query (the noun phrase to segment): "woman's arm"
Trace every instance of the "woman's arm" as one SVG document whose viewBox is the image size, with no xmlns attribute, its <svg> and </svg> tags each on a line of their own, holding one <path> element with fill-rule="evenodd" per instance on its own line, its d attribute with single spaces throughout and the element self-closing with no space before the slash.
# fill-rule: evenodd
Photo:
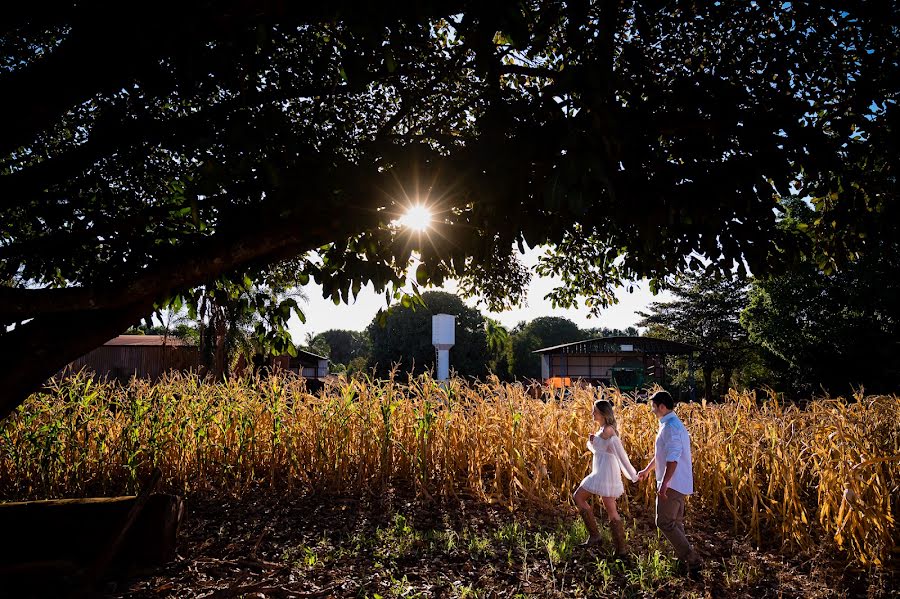
<svg viewBox="0 0 900 599">
<path fill-rule="evenodd" d="M 637 482 L 638 478 L 638 475 L 631 463 L 618 436 L 617 435 L 612 439 L 611 444 L 619 461 L 622 470 L 632 482 Z"/>
</svg>

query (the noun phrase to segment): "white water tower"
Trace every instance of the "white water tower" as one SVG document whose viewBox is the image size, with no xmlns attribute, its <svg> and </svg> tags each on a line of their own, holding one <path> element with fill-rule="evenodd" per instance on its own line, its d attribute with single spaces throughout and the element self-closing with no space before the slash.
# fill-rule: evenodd
<svg viewBox="0 0 900 599">
<path fill-rule="evenodd" d="M 437 314 L 432 316 L 432 342 L 436 350 L 437 358 L 437 379 L 441 381 L 447 380 L 449 376 L 449 351 L 455 343 L 455 316 L 446 314 Z"/>
</svg>

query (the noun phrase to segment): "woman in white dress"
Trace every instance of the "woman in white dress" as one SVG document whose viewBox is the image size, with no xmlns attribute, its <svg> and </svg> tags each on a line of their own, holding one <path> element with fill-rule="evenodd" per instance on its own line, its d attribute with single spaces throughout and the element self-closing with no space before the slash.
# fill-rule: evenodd
<svg viewBox="0 0 900 599">
<path fill-rule="evenodd" d="M 600 496 L 610 520 L 610 526 L 617 556 L 627 553 L 624 526 L 616 507 L 616 499 L 624 493 L 622 478 L 622 472 L 633 482 L 637 482 L 637 474 L 630 461 L 618 436 L 612 403 L 605 400 L 598 400 L 593 404 L 592 417 L 600 426 L 598 431 L 589 435 L 587 446 L 593 455 L 592 472 L 582 480 L 574 495 L 574 500 L 584 521 L 590 536 L 582 545 L 587 546 L 595 544 L 600 540 L 598 525 L 588 500 L 592 494 Z"/>
</svg>

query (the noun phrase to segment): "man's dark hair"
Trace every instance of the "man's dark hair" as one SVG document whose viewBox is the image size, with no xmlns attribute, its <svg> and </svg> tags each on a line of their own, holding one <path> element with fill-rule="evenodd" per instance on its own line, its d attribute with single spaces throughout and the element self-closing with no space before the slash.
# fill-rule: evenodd
<svg viewBox="0 0 900 599">
<path fill-rule="evenodd" d="M 670 410 L 674 409 L 674 401 L 672 397 L 669 392 L 664 390 L 660 390 L 653 394 L 650 398 L 651 402 L 658 405 L 661 404 Z"/>
</svg>

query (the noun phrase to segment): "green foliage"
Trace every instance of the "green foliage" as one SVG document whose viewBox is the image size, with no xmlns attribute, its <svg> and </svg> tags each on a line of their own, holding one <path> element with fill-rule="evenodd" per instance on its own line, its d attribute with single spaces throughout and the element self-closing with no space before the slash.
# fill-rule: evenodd
<svg viewBox="0 0 900 599">
<path fill-rule="evenodd" d="M 180 323 L 171 328 L 169 328 L 164 325 L 157 325 L 149 326 L 145 323 L 130 328 L 123 333 L 129 335 L 152 335 L 169 336 L 183 341 L 191 345 L 198 345 L 199 341 L 199 333 L 198 329 L 195 325 L 187 323 Z"/>
<path fill-rule="evenodd" d="M 668 286 L 675 298 L 667 302 L 654 302 L 647 311 L 639 314 L 644 318 L 637 325 L 648 328 L 648 335 L 677 341 L 701 348 L 696 366 L 700 369 L 704 381 L 705 397 L 712 399 L 715 395 L 713 388 L 713 378 L 716 373 L 720 381 L 718 393 L 723 395 L 734 382 L 733 377 L 753 358 L 756 350 L 740 322 L 740 315 L 747 303 L 747 283 L 736 278 L 712 276 L 702 271 L 695 271 L 684 274 Z M 688 365 L 684 359 L 670 360 L 670 365 L 676 367 L 674 383 L 683 383 Z"/>
<path fill-rule="evenodd" d="M 315 335 L 311 333 L 307 333 L 306 338 L 306 343 L 300 346 L 300 349 L 322 356 L 329 357 L 330 360 L 332 351 L 330 345 L 325 337 L 321 335 Z"/>
<path fill-rule="evenodd" d="M 237 282 L 228 277 L 222 277 L 213 284 L 196 290 L 184 297 L 175 295 L 167 303 L 179 305 L 183 302 L 197 320 L 200 337 L 201 358 L 216 378 L 228 374 L 241 354 L 249 363 L 254 356 L 266 358 L 271 355 L 297 355 L 287 325 L 292 313 L 302 317 L 298 301 L 305 301 L 306 297 L 303 291 L 295 287 L 299 281 L 289 265 L 280 264 L 257 277 L 259 284 L 246 274 Z"/>
<path fill-rule="evenodd" d="M 896 207 L 886 211 L 881 233 L 856 260 L 830 273 L 823 272 L 812 262 L 801 263 L 789 272 L 755 280 L 750 293 L 749 304 L 740 319 L 754 340 L 786 363 L 786 379 L 796 393 L 815 392 L 823 388 L 833 393 L 848 393 L 855 386 L 874 392 L 894 392 L 900 377 L 900 264 L 900 241 Z M 799 226 L 813 217 L 812 211 L 800 202 L 792 207 L 786 227 Z"/>
<path fill-rule="evenodd" d="M 449 294 L 438 292 L 427 292 L 421 296 L 426 306 L 413 309 L 413 299 L 409 300 L 407 307 L 396 305 L 384 314 L 383 325 L 378 316 L 366 331 L 332 330 L 307 338 L 305 348 L 318 353 L 327 351 L 325 345 L 314 345 L 327 343 L 335 373 L 344 369 L 349 373 L 366 372 L 366 368 L 379 364 L 378 374 L 383 376 L 391 364 L 399 363 L 401 371 L 405 372 L 415 362 L 417 372 L 419 367 L 428 368 L 433 364 L 433 348 L 430 344 L 431 334 L 431 314 L 446 309 L 450 314 L 465 313 L 464 326 L 476 327 L 479 319 L 483 322 L 483 334 L 472 328 L 463 332 L 464 338 L 457 327 L 457 344 L 451 352 L 451 365 L 464 375 L 455 358 L 465 350 L 460 345 L 460 339 L 474 339 L 478 348 L 484 347 L 484 351 L 468 352 L 463 359 L 463 365 L 472 376 L 496 375 L 503 380 L 529 377 L 537 379 L 540 375 L 539 359 L 531 351 L 547 346 L 596 337 L 637 335 L 638 331 L 634 326 L 623 330 L 602 327 L 583 330 L 567 319 L 555 317 L 539 317 L 530 322 L 522 322 L 510 332 L 496 320 L 481 315 L 477 308 L 469 308 Z M 473 360 L 484 359 L 484 368 L 478 368 Z"/>
<path fill-rule="evenodd" d="M 638 328 L 634 326 L 630 326 L 623 329 L 604 327 L 597 327 L 585 329 L 582 331 L 586 339 L 590 339 L 606 337 L 625 336 L 638 336 L 639 332 Z"/>
<path fill-rule="evenodd" d="M 348 376 L 360 375 L 367 373 L 368 365 L 368 356 L 364 357 L 359 357 L 355 358 L 345 365 Z"/>
<path fill-rule="evenodd" d="M 488 369 L 491 373 L 505 378 L 509 374 L 512 348 L 512 338 L 508 330 L 497 321 L 490 318 L 485 318 L 485 331 L 489 354 Z"/>
</svg>

